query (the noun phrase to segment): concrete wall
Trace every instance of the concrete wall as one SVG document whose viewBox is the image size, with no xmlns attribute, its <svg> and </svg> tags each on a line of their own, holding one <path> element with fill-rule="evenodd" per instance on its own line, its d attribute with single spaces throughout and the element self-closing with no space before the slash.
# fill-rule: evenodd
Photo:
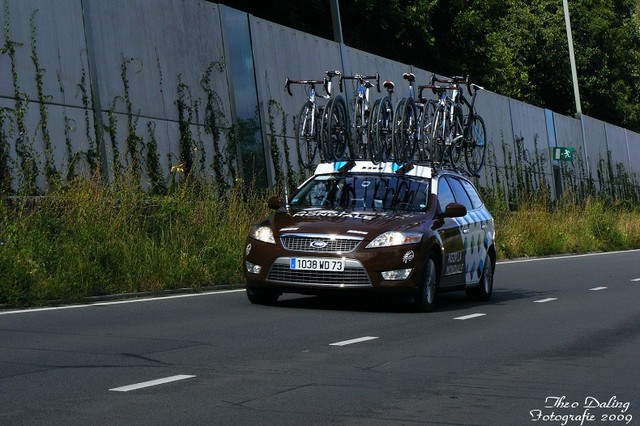
<svg viewBox="0 0 640 426">
<path fill-rule="evenodd" d="M 193 139 L 192 154 L 207 176 L 213 176 L 213 135 L 206 133 L 206 104 L 212 93 L 217 101 L 218 125 L 229 131 L 234 121 L 237 96 L 243 88 L 233 78 L 228 59 L 231 34 L 223 30 L 224 6 L 202 0 L 55 0 L 3 0 L 8 7 L 0 15 L 8 28 L 0 37 L 4 53 L 0 55 L 0 138 L 10 154 L 14 189 L 20 185 L 20 160 L 16 152 L 16 143 L 27 141 L 36 153 L 39 171 L 38 186 L 46 187 L 43 169 L 49 155 L 62 176 L 72 163 L 86 172 L 87 150 L 98 149 L 103 157 L 102 172 L 112 179 L 116 162 L 126 167 L 132 160 L 127 144 L 128 136 L 137 135 L 141 155 L 145 154 L 151 137 L 155 138 L 164 174 L 168 176 L 170 168 L 180 162 L 181 125 L 186 119 Z M 274 165 L 271 161 L 271 141 L 287 145 L 295 169 L 297 165 L 293 133 L 293 120 L 305 98 L 301 87 L 293 87 L 294 97 L 286 94 L 283 87 L 285 79 L 321 79 L 325 70 L 341 70 L 346 74 L 378 72 L 382 79 L 396 82 L 396 100 L 405 95 L 407 87 L 401 73 L 411 71 L 417 75 L 417 84 L 427 84 L 432 73 L 247 15 L 255 80 L 241 82 L 245 88 L 255 84 L 256 102 L 264 150 L 267 180 L 273 184 L 276 169 L 285 169 L 284 156 Z M 480 180 L 482 184 L 492 184 L 490 175 L 504 169 L 508 156 L 522 150 L 530 155 L 542 155 L 538 179 L 555 189 L 554 165 L 550 157 L 550 146 L 574 146 L 578 157 L 595 179 L 599 162 L 610 152 L 613 164 L 622 163 L 629 173 L 639 173 L 640 135 L 585 116 L 578 119 L 562 116 L 486 90 L 478 95 L 477 109 L 484 118 L 491 146 L 489 158 Z M 52 150 L 46 151 L 40 103 L 44 101 L 44 116 Z M 187 116 L 179 117 L 178 100 L 185 102 Z M 220 144 L 229 144 L 228 133 L 222 132 Z M 347 84 L 345 96 L 352 98 L 353 84 Z M 32 60 L 32 48 L 40 63 L 38 71 Z M 39 98 L 37 78 L 42 77 L 42 93 Z M 372 101 L 386 93 L 371 92 Z M 7 46 L 16 51 L 13 64 Z M 205 75 L 211 77 L 209 86 L 202 85 Z M 20 136 L 20 119 L 27 131 Z M 15 95 L 14 83 L 18 85 L 19 101 Z M 243 146 L 237 146 L 238 154 L 242 155 Z"/>
</svg>

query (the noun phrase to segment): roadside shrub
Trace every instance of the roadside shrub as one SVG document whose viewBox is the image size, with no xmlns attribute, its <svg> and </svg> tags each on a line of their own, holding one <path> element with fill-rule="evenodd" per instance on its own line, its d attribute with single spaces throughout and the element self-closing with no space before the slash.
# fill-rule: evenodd
<svg viewBox="0 0 640 426">
<path fill-rule="evenodd" d="M 10 209 L 5 202 L 0 211 L 0 306 L 25 306 L 53 300 L 76 300 L 84 297 L 133 292 L 150 292 L 188 287 L 192 288 L 239 283 L 242 279 L 240 258 L 246 230 L 258 215 L 266 214 L 265 196 L 257 191 L 247 190 L 239 185 L 221 196 L 215 185 L 184 181 L 173 193 L 163 196 L 150 196 L 136 186 L 121 182 L 108 187 L 90 180 L 76 180 L 29 205 L 24 204 Z"/>
</svg>

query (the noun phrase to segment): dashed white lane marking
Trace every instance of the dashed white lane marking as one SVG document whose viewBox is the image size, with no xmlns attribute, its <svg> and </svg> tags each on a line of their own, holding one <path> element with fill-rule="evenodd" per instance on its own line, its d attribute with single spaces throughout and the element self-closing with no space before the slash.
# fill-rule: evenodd
<svg viewBox="0 0 640 426">
<path fill-rule="evenodd" d="M 377 339 L 380 337 L 367 336 L 343 341 L 339 342 L 331 343 L 330 346 L 344 346 L 357 343 L 373 340 Z"/>
<path fill-rule="evenodd" d="M 545 303 L 557 300 L 557 298 L 544 298 L 546 299 L 535 300 L 534 303 Z"/>
<path fill-rule="evenodd" d="M 595 287 L 588 290 L 593 291 L 598 291 L 603 290 L 609 288 L 605 286 L 601 286 L 599 287 Z"/>
<path fill-rule="evenodd" d="M 140 389 L 159 385 L 173 382 L 187 379 L 197 377 L 192 375 L 178 375 L 145 382 L 129 385 L 111 389 L 108 391 L 121 392 L 127 392 Z"/>
<path fill-rule="evenodd" d="M 640 278 L 635 278 L 630 280 L 633 282 L 640 282 Z"/>
<path fill-rule="evenodd" d="M 487 315 L 484 313 L 473 313 L 475 314 L 471 314 L 464 316 L 456 317 L 453 319 L 458 320 L 465 320 L 479 317 Z"/>
</svg>

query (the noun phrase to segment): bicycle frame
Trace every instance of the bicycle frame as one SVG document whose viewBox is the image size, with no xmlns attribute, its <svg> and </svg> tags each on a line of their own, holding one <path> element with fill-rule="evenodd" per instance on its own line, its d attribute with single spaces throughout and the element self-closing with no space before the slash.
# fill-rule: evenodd
<svg viewBox="0 0 640 426">
<path fill-rule="evenodd" d="M 480 86 L 474 84 L 470 84 L 468 92 L 471 92 L 471 87 L 475 87 L 475 91 L 471 96 L 471 102 L 460 92 L 460 98 L 461 102 L 467 107 L 469 112 L 465 121 L 464 126 L 464 134 L 466 135 L 469 125 L 471 121 L 472 117 L 476 115 L 475 106 L 476 96 L 478 90 L 484 90 L 484 88 Z"/>
</svg>

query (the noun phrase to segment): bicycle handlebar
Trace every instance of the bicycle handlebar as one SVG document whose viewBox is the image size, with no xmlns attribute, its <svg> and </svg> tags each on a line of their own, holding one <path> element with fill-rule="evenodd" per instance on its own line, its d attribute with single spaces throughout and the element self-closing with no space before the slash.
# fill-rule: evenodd
<svg viewBox="0 0 640 426">
<path fill-rule="evenodd" d="M 291 92 L 290 85 L 293 84 L 301 84 L 315 86 L 315 84 L 321 84 L 324 86 L 326 91 L 326 84 L 327 80 L 326 79 L 320 80 L 292 80 L 287 77 L 285 81 L 285 89 L 291 97 L 294 94 Z"/>
<path fill-rule="evenodd" d="M 469 93 L 471 96 L 475 96 L 475 92 L 476 92 L 479 90 L 484 90 L 484 87 L 478 85 L 474 83 L 472 83 L 467 85 Z"/>
<path fill-rule="evenodd" d="M 451 88 L 448 86 L 440 86 L 432 84 L 427 84 L 429 85 L 419 85 L 418 88 L 418 98 L 420 101 L 424 101 L 425 99 L 422 94 L 423 90 L 426 89 L 432 89 L 433 93 L 435 94 L 441 91 L 447 90 Z"/>
<path fill-rule="evenodd" d="M 338 70 L 335 70 L 331 71 L 325 71 L 325 75 L 328 76 L 325 78 L 324 89 L 328 96 L 331 96 L 332 87 L 332 78 L 336 76 L 342 76 L 342 72 Z"/>
<path fill-rule="evenodd" d="M 433 73 L 431 80 L 431 84 L 423 88 L 432 88 L 434 95 L 438 89 L 457 89 L 459 84 L 463 83 L 467 86 L 468 94 L 474 97 L 477 90 L 484 90 L 484 87 L 478 85 L 469 81 L 469 76 L 464 77 L 460 76 L 455 76 L 451 78 L 440 79 Z M 434 85 L 435 82 L 448 84 L 452 86 L 445 87 Z"/>
<path fill-rule="evenodd" d="M 322 80 L 292 80 L 287 77 L 285 81 L 285 89 L 291 97 L 293 94 L 290 88 L 290 84 L 298 84 L 309 85 L 313 87 L 317 84 L 322 84 L 327 95 L 330 96 L 331 94 L 331 79 L 336 76 L 340 76 L 342 75 L 341 71 L 337 70 L 327 71 L 325 73 L 327 77 Z"/>
<path fill-rule="evenodd" d="M 378 93 L 380 93 L 380 77 L 378 72 L 374 75 L 369 76 L 358 74 L 351 76 L 347 76 L 341 75 L 339 81 L 339 86 L 341 93 L 343 90 L 342 81 L 343 79 L 354 80 L 358 80 L 359 83 L 363 83 L 367 80 L 376 79 L 376 88 Z"/>
</svg>

